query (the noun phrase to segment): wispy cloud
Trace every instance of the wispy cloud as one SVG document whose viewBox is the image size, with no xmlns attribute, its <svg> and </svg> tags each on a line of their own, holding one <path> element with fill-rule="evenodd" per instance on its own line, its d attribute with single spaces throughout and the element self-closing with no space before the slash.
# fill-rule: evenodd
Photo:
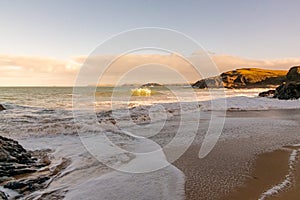
<svg viewBox="0 0 300 200">
<path fill-rule="evenodd" d="M 92 67 L 90 73 L 96 73 L 100 68 L 103 69 L 108 63 L 113 56 L 105 55 L 92 57 L 80 56 L 73 57 L 67 60 L 60 60 L 53 58 L 29 56 L 0 55 L 0 75 L 1 73 L 0 85 L 4 86 L 15 85 L 73 85 L 77 75 L 84 62 Z M 189 82 L 193 82 L 200 78 L 196 71 L 192 68 L 190 64 L 179 56 L 175 55 L 127 55 L 119 58 L 110 64 L 101 80 L 102 84 L 114 83 L 118 81 L 122 83 L 127 83 L 131 82 L 138 83 L 142 83 L 150 81 L 156 81 L 166 83 L 176 82 L 178 79 L 178 74 L 184 75 Z M 292 58 L 273 60 L 257 60 L 228 55 L 211 55 L 212 58 L 221 72 L 233 69 L 245 67 L 251 67 L 271 69 L 288 69 L 292 66 L 296 65 L 300 65 L 300 58 Z M 139 69 L 134 69 L 138 66 L 144 66 Z M 127 75 L 119 79 L 123 74 Z"/>
<path fill-rule="evenodd" d="M 229 55 L 213 55 L 212 58 L 221 71 L 224 71 L 233 69 L 246 67 L 272 69 L 288 69 L 293 66 L 298 65 L 300 65 L 300 58 L 288 58 L 284 59 L 268 60 L 260 60 L 250 59 Z"/>
</svg>

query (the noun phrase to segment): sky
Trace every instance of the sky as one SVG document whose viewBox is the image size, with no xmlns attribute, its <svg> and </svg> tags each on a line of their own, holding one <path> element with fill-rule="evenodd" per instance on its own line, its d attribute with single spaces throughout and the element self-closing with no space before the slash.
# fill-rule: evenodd
<svg viewBox="0 0 300 200">
<path fill-rule="evenodd" d="M 4 86 L 11 85 L 73 85 L 82 61 L 78 63 L 78 59 L 88 56 L 98 45 L 112 36 L 126 30 L 144 27 L 159 27 L 171 29 L 184 33 L 195 40 L 216 58 L 216 64 L 220 66 L 220 71 L 238 67 L 288 68 L 292 65 L 300 64 L 299 60 L 300 38 L 300 14 L 298 10 L 300 6 L 300 0 L 258 0 L 248 1 L 230 0 L 226 1 L 220 0 L 170 1 L 147 0 L 141 1 L 131 0 L 127 1 L 115 0 L 109 1 L 87 0 L 25 0 L 0 0 L 0 72 L 2 76 L 0 80 L 0 85 Z M 32 76 L 37 77 L 32 80 Z"/>
</svg>

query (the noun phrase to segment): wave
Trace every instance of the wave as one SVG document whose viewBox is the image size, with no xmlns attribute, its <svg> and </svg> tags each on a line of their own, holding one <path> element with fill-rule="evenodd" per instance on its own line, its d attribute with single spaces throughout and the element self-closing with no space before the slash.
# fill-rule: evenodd
<svg viewBox="0 0 300 200">
<path fill-rule="evenodd" d="M 131 90 L 131 94 L 134 96 L 151 96 L 152 92 L 151 89 L 147 88 L 136 88 Z"/>
<path fill-rule="evenodd" d="M 201 101 L 200 100 L 199 105 L 201 105 L 201 110 L 209 111 L 214 110 L 218 111 L 219 110 L 248 110 L 248 111 L 252 110 L 256 111 L 257 110 L 262 110 L 283 109 L 296 109 L 300 108 L 300 100 L 280 100 L 271 98 L 253 97 L 241 96 L 237 96 L 239 97 L 230 97 L 211 100 L 205 101 Z M 226 104 L 223 104 L 225 100 Z"/>
</svg>

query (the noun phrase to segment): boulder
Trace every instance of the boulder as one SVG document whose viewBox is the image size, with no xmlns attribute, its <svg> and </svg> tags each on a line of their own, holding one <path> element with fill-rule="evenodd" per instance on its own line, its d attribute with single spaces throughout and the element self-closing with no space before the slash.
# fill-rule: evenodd
<svg viewBox="0 0 300 200">
<path fill-rule="evenodd" d="M 299 99 L 300 97 L 300 82 L 287 82 L 289 83 L 285 83 L 276 88 L 275 95 L 274 93 L 274 98 L 283 99 L 281 100 L 295 99 Z"/>
<path fill-rule="evenodd" d="M 0 111 L 6 110 L 4 106 L 0 104 Z"/>
<path fill-rule="evenodd" d="M 269 91 L 259 93 L 259 96 L 262 97 L 274 97 L 275 93 L 275 90 L 267 90 Z"/>
</svg>

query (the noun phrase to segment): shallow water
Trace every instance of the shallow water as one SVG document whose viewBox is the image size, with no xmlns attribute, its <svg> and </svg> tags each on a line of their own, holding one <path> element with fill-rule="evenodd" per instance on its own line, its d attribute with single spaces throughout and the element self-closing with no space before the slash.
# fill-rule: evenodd
<svg viewBox="0 0 300 200">
<path fill-rule="evenodd" d="M 116 145 L 126 150 L 145 151 L 145 149 L 155 149 L 160 150 L 160 146 L 165 146 L 173 139 L 180 124 L 184 132 L 180 139 L 185 142 L 190 141 L 195 124 L 199 123 L 198 118 L 200 107 L 200 123 L 195 141 L 198 145 L 202 143 L 211 118 L 211 110 L 219 111 L 214 114 L 218 117 L 224 115 L 224 111 L 241 112 L 227 119 L 220 140 L 222 141 L 240 139 L 256 138 L 258 143 L 262 142 L 264 137 L 268 140 L 260 150 L 266 150 L 286 144 L 299 136 L 295 132 L 295 127 L 299 127 L 299 121 L 290 115 L 288 111 L 273 110 L 273 109 L 300 108 L 300 101 L 280 101 L 275 99 L 261 98 L 256 97 L 257 93 L 266 89 L 232 90 L 225 90 L 227 108 L 224 104 L 222 93 L 216 89 L 217 96 L 211 96 L 209 90 L 195 90 L 195 96 L 189 95 L 190 90 L 183 87 L 174 87 L 170 90 L 163 88 L 150 88 L 156 92 L 151 96 L 142 97 L 138 96 L 129 98 L 132 87 L 119 87 L 114 93 L 113 88 L 105 87 L 97 88 L 92 104 L 95 108 L 96 120 L 100 122 L 96 124 L 93 118 L 86 114 L 84 104 L 77 110 L 72 110 L 72 88 L 0 88 L 1 95 L 0 102 L 8 109 L 0 113 L 0 131 L 2 135 L 20 140 L 22 145 L 29 149 L 54 149 L 53 156 L 54 161 L 58 161 L 63 158 L 71 159 L 71 163 L 48 188 L 30 195 L 35 198 L 55 193 L 59 196 L 71 199 L 75 197 L 95 199 L 100 195 L 105 199 L 115 199 L 126 196 L 130 199 L 146 199 L 151 196 L 157 199 L 184 199 L 184 176 L 182 172 L 172 165 L 162 170 L 147 174 L 137 175 L 118 173 L 97 160 L 97 156 L 91 154 L 83 144 L 83 136 L 101 143 L 102 137 L 107 137 Z M 147 163 L 144 158 L 140 160 L 125 154 L 115 154 L 113 151 L 105 155 L 106 161 L 117 164 L 125 169 L 133 163 Z M 173 152 L 171 147 L 169 151 L 159 152 L 155 155 L 155 159 L 159 160 L 159 164 L 168 164 L 167 159 L 172 161 Z M 249 116 L 242 110 L 272 110 L 258 113 L 252 111 Z M 74 121 L 74 111 L 82 115 L 81 121 Z M 149 142 L 138 145 L 137 141 L 142 139 Z M 228 185 L 234 185 L 238 182 L 234 180 Z M 112 102 L 111 96 L 113 92 L 115 97 Z M 89 94 L 82 92 L 83 96 Z M 114 108 L 113 112 L 108 111 Z M 78 131 L 81 133 L 79 138 Z"/>
</svg>

